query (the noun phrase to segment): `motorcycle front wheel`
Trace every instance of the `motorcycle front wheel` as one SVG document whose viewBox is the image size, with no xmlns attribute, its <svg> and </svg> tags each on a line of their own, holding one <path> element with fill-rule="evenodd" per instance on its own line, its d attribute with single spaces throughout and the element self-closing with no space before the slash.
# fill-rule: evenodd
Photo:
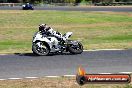
<svg viewBox="0 0 132 88">
<path fill-rule="evenodd" d="M 32 44 L 32 49 L 33 53 L 40 56 L 44 56 L 49 55 L 50 50 L 49 49 L 47 45 L 40 41 L 38 42 L 36 42 Z"/>
<path fill-rule="evenodd" d="M 71 44 L 68 48 L 69 52 L 73 54 L 81 54 L 83 51 L 83 46 L 79 41 L 77 45 Z"/>
</svg>

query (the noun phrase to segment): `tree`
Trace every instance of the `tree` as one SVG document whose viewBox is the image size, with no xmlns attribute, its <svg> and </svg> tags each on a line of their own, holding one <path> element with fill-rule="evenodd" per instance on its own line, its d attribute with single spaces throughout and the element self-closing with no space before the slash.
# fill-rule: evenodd
<svg viewBox="0 0 132 88">
<path fill-rule="evenodd" d="M 8 0 L 8 2 L 15 3 L 19 3 L 23 1 L 21 0 Z"/>
<path fill-rule="evenodd" d="M 77 0 L 74 2 L 78 3 L 81 3 L 82 0 Z"/>
</svg>

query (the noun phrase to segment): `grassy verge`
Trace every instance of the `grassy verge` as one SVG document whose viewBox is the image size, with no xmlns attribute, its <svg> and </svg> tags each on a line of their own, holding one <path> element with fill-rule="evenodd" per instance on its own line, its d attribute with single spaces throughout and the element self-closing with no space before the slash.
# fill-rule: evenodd
<svg viewBox="0 0 132 88">
<path fill-rule="evenodd" d="M 132 88 L 132 84 L 131 83 L 129 84 L 86 84 L 82 86 L 81 86 L 76 83 L 75 78 L 71 77 L 63 77 L 61 78 L 44 78 L 36 79 L 28 80 L 30 79 L 18 80 L 12 80 L 0 81 L 0 88 Z"/>
<path fill-rule="evenodd" d="M 33 34 L 37 29 L 38 31 L 38 25 L 42 23 L 47 23 L 48 25 L 61 32 L 64 33 L 68 31 L 72 31 L 74 33 L 72 37 L 72 39 L 81 40 L 84 46 L 84 49 L 95 49 L 118 48 L 123 49 L 132 48 L 132 13 L 130 12 L 121 12 L 117 13 L 113 12 L 78 12 L 70 11 L 72 12 L 66 11 L 24 11 L 16 10 L 10 11 L 6 10 L 0 10 L 0 53 L 16 53 L 21 52 L 19 53 L 26 52 L 31 52 L 31 43 Z"/>
</svg>

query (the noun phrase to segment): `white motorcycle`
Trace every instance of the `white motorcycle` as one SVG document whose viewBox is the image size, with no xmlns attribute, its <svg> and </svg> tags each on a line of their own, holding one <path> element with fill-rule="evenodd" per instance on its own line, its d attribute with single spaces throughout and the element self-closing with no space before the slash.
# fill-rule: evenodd
<svg viewBox="0 0 132 88">
<path fill-rule="evenodd" d="M 40 32 L 36 32 L 33 37 L 32 44 L 32 50 L 34 54 L 41 55 L 46 56 L 44 55 L 49 55 L 51 53 L 58 53 L 69 52 L 73 54 L 81 54 L 83 52 L 83 48 L 82 44 L 78 41 L 73 40 L 69 40 L 69 38 L 72 34 L 72 32 L 68 32 L 63 35 L 63 39 L 66 41 L 58 41 L 58 39 L 56 37 L 52 36 L 43 36 Z"/>
</svg>

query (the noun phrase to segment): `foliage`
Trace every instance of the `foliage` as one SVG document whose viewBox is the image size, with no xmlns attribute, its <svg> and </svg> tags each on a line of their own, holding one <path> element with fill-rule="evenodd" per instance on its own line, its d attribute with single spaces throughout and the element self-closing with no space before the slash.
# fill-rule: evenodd
<svg viewBox="0 0 132 88">
<path fill-rule="evenodd" d="M 52 2 L 53 3 L 75 3 L 88 2 L 114 2 L 112 1 L 119 2 L 132 2 L 132 0 L 6 0 L 7 2 L 11 2 L 15 3 L 24 2 L 25 3 L 26 2 L 37 3 L 35 2 L 40 3 L 46 2 L 50 3 Z M 2 1 L 5 2 L 5 0 Z M 3 0 L 0 0 L 1 1 Z"/>
<path fill-rule="evenodd" d="M 52 3 L 50 2 L 57 3 L 79 3 L 83 1 L 93 1 L 91 0 L 8 0 L 8 2 L 14 2 L 14 3 L 18 2 L 16 3 L 20 2 L 24 2 L 24 3 L 26 2 L 37 3 L 35 2 L 40 3 L 45 2 Z"/>
</svg>

